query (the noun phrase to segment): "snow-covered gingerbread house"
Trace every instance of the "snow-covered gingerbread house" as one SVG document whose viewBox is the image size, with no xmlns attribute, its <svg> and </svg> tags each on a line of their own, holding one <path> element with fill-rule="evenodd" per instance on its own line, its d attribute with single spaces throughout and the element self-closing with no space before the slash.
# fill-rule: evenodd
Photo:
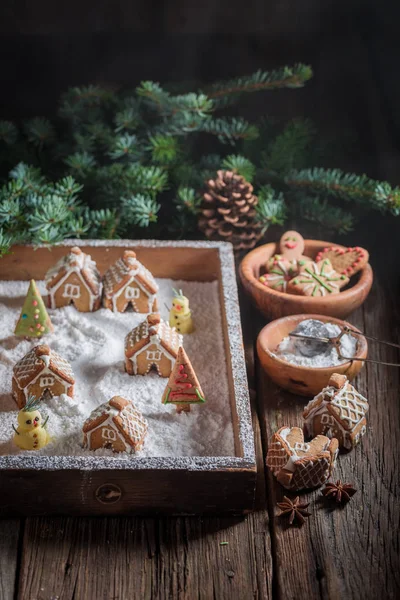
<svg viewBox="0 0 400 600">
<path fill-rule="evenodd" d="M 24 407 L 30 396 L 44 400 L 53 396 L 59 396 L 64 393 L 73 398 L 75 378 L 71 367 L 69 363 L 57 353 L 50 349 L 48 345 L 38 345 L 32 349 L 14 366 L 12 382 L 12 394 L 20 410 Z"/>
<path fill-rule="evenodd" d="M 182 344 L 182 336 L 166 322 L 161 319 L 159 313 L 152 313 L 138 326 L 133 329 L 125 338 L 125 366 L 126 370 L 130 375 L 147 374 L 151 369 L 155 369 L 161 377 L 169 377 L 179 349 Z"/>
<path fill-rule="evenodd" d="M 101 277 L 95 262 L 92 260 L 90 255 L 86 254 L 78 247 L 73 247 L 68 254 L 62 257 L 46 274 L 46 285 L 48 292 L 48 304 L 50 308 L 57 308 L 72 304 L 81 312 L 89 312 L 97 310 L 101 306 L 102 286 Z"/>
<path fill-rule="evenodd" d="M 134 251 L 126 250 L 116 263 L 107 270 L 103 278 L 104 292 L 104 296 L 103 303 L 105 307 L 116 312 L 124 312 L 130 306 L 135 312 L 144 313 L 149 313 L 157 310 L 157 300 L 156 296 L 158 289 L 158 285 L 149 270 L 145 268 L 141 262 L 137 259 Z"/>
<path fill-rule="evenodd" d="M 85 422 L 83 426 L 83 446 L 92 450 L 96 450 L 102 448 L 110 449 L 116 452 L 135 452 L 141 449 L 146 435 L 148 427 L 147 422 L 140 411 L 134 406 L 132 402 L 119 396 L 115 396 L 107 402 L 96 408 Z"/>
<path fill-rule="evenodd" d="M 366 431 L 366 414 L 369 408 L 367 399 L 363 396 L 350 384 L 345 375 L 333 374 L 330 379 L 328 384 L 304 409 L 303 416 L 305 423 L 305 431 L 310 436 L 322 434 L 332 438 L 337 438 L 340 447 L 349 450 L 357 444 Z"/>
</svg>

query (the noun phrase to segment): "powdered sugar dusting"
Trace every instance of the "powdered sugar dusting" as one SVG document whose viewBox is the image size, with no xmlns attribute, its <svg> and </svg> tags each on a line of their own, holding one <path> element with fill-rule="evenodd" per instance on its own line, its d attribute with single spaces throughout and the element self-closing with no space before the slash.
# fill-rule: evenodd
<svg viewBox="0 0 400 600">
<path fill-rule="evenodd" d="M 46 448 L 35 452 L 25 452 L 23 456 L 100 456 L 113 457 L 120 462 L 126 455 L 116 455 L 109 450 L 100 450 L 94 453 L 82 448 L 82 425 L 93 409 L 117 394 L 131 399 L 147 419 L 149 428 L 143 449 L 137 457 L 203 457 L 235 456 L 227 372 L 221 324 L 220 306 L 217 282 L 187 282 L 158 279 L 161 317 L 168 320 L 168 312 L 163 303 L 170 306 L 172 299 L 172 287 L 182 288 L 190 300 L 197 331 L 184 337 L 184 346 L 192 362 L 207 400 L 205 405 L 192 407 L 191 414 L 176 415 L 175 406 L 161 405 L 161 399 L 167 380 L 154 373 L 144 376 L 129 376 L 124 370 L 124 338 L 129 331 L 145 319 L 146 315 L 129 312 L 122 314 L 103 309 L 93 313 L 79 313 L 72 306 L 49 311 L 55 332 L 42 339 L 55 351 L 70 362 L 76 379 L 74 400 L 65 396 L 47 401 L 43 414 L 49 415 L 48 428 L 53 440 Z M 12 424 L 16 425 L 17 415 L 16 406 L 11 397 L 12 367 L 38 342 L 17 338 L 12 334 L 27 288 L 27 282 L 0 282 L 0 457 L 21 452 L 12 443 Z M 44 282 L 38 282 L 39 291 L 45 296 Z M 131 461 L 131 455 L 125 459 Z"/>
<path fill-rule="evenodd" d="M 288 336 L 281 341 L 273 355 L 295 365 L 315 368 L 336 366 L 347 362 L 347 359 L 339 358 L 336 348 L 328 344 L 319 352 L 312 356 L 304 356 L 296 350 L 296 339 Z M 355 356 L 357 349 L 357 339 L 353 336 L 349 334 L 344 334 L 341 339 L 340 349 L 342 355 L 350 358 Z M 338 325 L 331 323 L 324 323 L 325 335 L 330 338 L 340 335 L 341 329 Z M 301 323 L 303 324 L 323 323 L 312 319 L 307 319 Z M 293 331 L 296 333 L 297 328 Z"/>
</svg>

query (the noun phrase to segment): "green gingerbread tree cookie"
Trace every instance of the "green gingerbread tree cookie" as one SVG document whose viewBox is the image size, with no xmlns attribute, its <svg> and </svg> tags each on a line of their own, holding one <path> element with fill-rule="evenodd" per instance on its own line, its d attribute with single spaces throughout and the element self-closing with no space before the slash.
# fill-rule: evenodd
<svg viewBox="0 0 400 600">
<path fill-rule="evenodd" d="M 32 279 L 25 299 L 21 313 L 14 332 L 16 336 L 26 337 L 39 338 L 43 335 L 53 331 L 53 326 L 40 293 L 34 280 Z"/>
</svg>

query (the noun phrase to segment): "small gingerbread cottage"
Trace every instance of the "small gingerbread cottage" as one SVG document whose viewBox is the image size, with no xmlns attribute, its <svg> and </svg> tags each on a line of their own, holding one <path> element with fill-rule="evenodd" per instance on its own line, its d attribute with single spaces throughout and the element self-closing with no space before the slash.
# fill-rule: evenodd
<svg viewBox="0 0 400 600">
<path fill-rule="evenodd" d="M 161 319 L 159 313 L 152 313 L 138 326 L 133 329 L 125 338 L 125 367 L 127 372 L 131 375 L 139 374 L 144 375 L 148 373 L 151 369 L 155 369 L 161 377 L 169 377 L 180 346 L 182 345 L 182 336 L 166 322 Z"/>
<path fill-rule="evenodd" d="M 322 485 L 331 476 L 338 452 L 338 441 L 319 434 L 308 443 L 304 442 L 303 432 L 301 428 L 295 427 L 282 427 L 272 437 L 267 454 L 266 463 L 282 486 L 293 491 L 299 491 L 303 489 L 311 489 Z"/>
<path fill-rule="evenodd" d="M 50 397 L 58 396 L 64 393 L 73 398 L 75 380 L 73 372 L 69 363 L 47 345 L 42 344 L 35 347 L 31 350 L 14 366 L 12 382 L 12 394 L 20 410 L 24 407 L 30 396 L 44 400 Z"/>
<path fill-rule="evenodd" d="M 330 379 L 328 384 L 305 408 L 303 413 L 306 434 L 310 436 L 322 434 L 332 438 L 337 438 L 340 447 L 349 450 L 357 444 L 366 431 L 366 414 L 369 408 L 368 401 L 349 382 L 345 375 L 333 374 Z"/>
<path fill-rule="evenodd" d="M 136 452 L 142 448 L 148 427 L 147 422 L 140 411 L 134 406 L 132 402 L 119 396 L 115 396 L 94 410 L 85 422 L 83 426 L 83 446 L 92 450 L 96 450 L 102 448 L 110 449 L 116 452 Z"/>
<path fill-rule="evenodd" d="M 158 286 L 153 276 L 136 257 L 135 251 L 125 250 L 122 257 L 117 260 L 115 264 L 108 269 L 103 277 L 104 295 L 103 303 L 105 307 L 116 312 L 125 312 L 129 306 L 136 312 L 143 313 L 149 313 L 157 310 L 157 302 L 156 295 L 158 290 Z"/>
<path fill-rule="evenodd" d="M 47 273 L 45 277 L 48 294 L 48 304 L 50 308 L 59 308 L 68 305 L 72 303 L 76 309 L 82 312 L 91 312 L 96 310 L 101 306 L 102 286 L 101 277 L 95 262 L 92 260 L 90 255 L 86 254 L 78 247 L 73 247 L 68 254 L 61 258 Z"/>
</svg>

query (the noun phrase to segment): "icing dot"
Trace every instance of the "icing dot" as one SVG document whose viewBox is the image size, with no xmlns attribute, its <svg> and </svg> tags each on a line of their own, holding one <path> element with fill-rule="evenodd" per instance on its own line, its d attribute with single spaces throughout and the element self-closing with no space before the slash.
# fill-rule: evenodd
<svg viewBox="0 0 400 600">
<path fill-rule="evenodd" d="M 43 326 L 41 326 L 41 331 L 44 332 L 45 331 L 45 327 Z"/>
<path fill-rule="evenodd" d="M 37 323 L 36 326 L 37 329 L 40 329 L 41 328 L 41 324 L 39 323 Z"/>
<path fill-rule="evenodd" d="M 37 332 L 37 336 L 39 337 L 43 334 L 41 332 Z"/>
<path fill-rule="evenodd" d="M 25 314 L 22 314 L 22 319 L 26 319 L 27 318 L 27 314 L 23 313 Z"/>
<path fill-rule="evenodd" d="M 34 317 L 36 319 L 40 318 L 39 317 L 39 314 L 35 314 Z"/>
<path fill-rule="evenodd" d="M 38 313 L 40 312 L 39 309 L 34 309 L 36 310 L 33 312 Z"/>
<path fill-rule="evenodd" d="M 38 303 L 37 300 L 35 300 L 32 302 L 33 306 L 37 306 Z"/>
</svg>

